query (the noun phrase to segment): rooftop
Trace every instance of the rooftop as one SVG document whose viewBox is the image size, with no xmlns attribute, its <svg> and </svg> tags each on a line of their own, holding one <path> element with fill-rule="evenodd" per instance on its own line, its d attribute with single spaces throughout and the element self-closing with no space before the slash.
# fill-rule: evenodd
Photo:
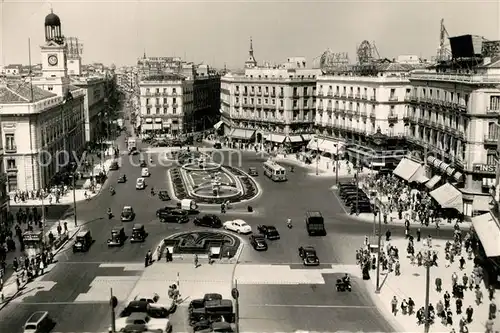
<svg viewBox="0 0 500 333">
<path fill-rule="evenodd" d="M 31 86 L 27 83 L 8 83 L 0 86 L 0 104 L 30 103 L 40 101 L 49 98 L 58 96 L 55 94 L 35 86 Z"/>
<path fill-rule="evenodd" d="M 172 73 L 164 73 L 166 74 L 148 76 L 143 78 L 142 81 L 175 81 L 184 80 L 187 78 L 186 77 L 180 74 Z"/>
</svg>

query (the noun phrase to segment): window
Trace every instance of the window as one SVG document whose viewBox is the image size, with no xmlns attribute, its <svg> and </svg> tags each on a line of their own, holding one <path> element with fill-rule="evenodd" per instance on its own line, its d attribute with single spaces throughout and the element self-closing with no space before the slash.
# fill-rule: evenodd
<svg viewBox="0 0 500 333">
<path fill-rule="evenodd" d="M 490 122 L 489 124 L 488 122 L 488 136 L 490 139 L 494 139 L 498 138 L 498 124 L 494 122 Z"/>
<path fill-rule="evenodd" d="M 150 93 L 150 89 L 148 88 L 146 88 L 146 94 L 149 94 Z"/>
<path fill-rule="evenodd" d="M 173 108 L 172 114 L 176 114 L 176 108 Z"/>
<path fill-rule="evenodd" d="M 244 93 L 246 94 L 248 91 L 247 86 L 244 86 Z"/>
<path fill-rule="evenodd" d="M 15 134 L 5 134 L 5 150 L 14 151 L 16 150 Z"/>
<path fill-rule="evenodd" d="M 488 151 L 487 156 L 487 160 L 486 164 L 489 165 L 496 165 L 496 154 L 493 150 L 493 152 Z"/>
<path fill-rule="evenodd" d="M 305 97 L 308 93 L 308 89 L 309 88 L 305 87 L 303 89 L 303 94 Z"/>
<path fill-rule="evenodd" d="M 268 93 L 269 91 L 269 87 L 266 86 L 265 88 L 265 92 Z"/>
<path fill-rule="evenodd" d="M 160 104 L 160 99 L 158 98 L 156 98 L 156 104 Z"/>
<path fill-rule="evenodd" d="M 156 107 L 156 114 L 160 114 L 160 108 L 158 107 Z"/>
<path fill-rule="evenodd" d="M 167 88 L 163 88 L 163 93 L 166 94 L 167 92 Z"/>
<path fill-rule="evenodd" d="M 254 93 L 255 91 L 254 86 L 251 86 L 251 92 Z"/>
<path fill-rule="evenodd" d="M 160 92 L 160 88 L 156 88 L 156 93 L 159 94 Z"/>
<path fill-rule="evenodd" d="M 53 91 L 53 86 L 48 86 L 47 89 L 49 91 Z"/>
<path fill-rule="evenodd" d="M 248 104 L 247 101 L 248 101 L 247 98 L 244 98 L 244 102 L 242 103 L 247 104 Z"/>
<path fill-rule="evenodd" d="M 257 101 L 257 104 L 260 105 L 261 104 L 261 100 L 260 97 Z"/>
<path fill-rule="evenodd" d="M 14 159 L 8 159 L 7 162 L 7 170 L 10 170 L 17 169 L 16 164 L 16 160 Z"/>
<path fill-rule="evenodd" d="M 396 93 L 396 89 L 391 89 L 390 92 L 390 98 L 394 98 Z"/>
<path fill-rule="evenodd" d="M 284 104 L 283 100 L 280 100 L 280 107 L 283 107 L 284 105 Z"/>
<path fill-rule="evenodd" d="M 178 93 L 176 91 L 176 88 L 173 88 L 172 93 L 174 94 Z"/>
<path fill-rule="evenodd" d="M 284 88 L 282 87 L 280 87 L 280 94 L 283 95 L 284 93 Z"/>
<path fill-rule="evenodd" d="M 297 107 L 298 105 L 297 100 L 294 100 L 293 103 L 293 107 Z"/>
<path fill-rule="evenodd" d="M 293 94 L 295 97 L 298 93 L 298 91 L 297 87 L 294 87 L 293 90 Z"/>
<path fill-rule="evenodd" d="M 176 98 L 174 96 L 173 100 L 173 104 L 176 104 Z"/>
<path fill-rule="evenodd" d="M 390 115 L 395 115 L 395 106 L 391 106 L 390 109 Z"/>
<path fill-rule="evenodd" d="M 148 98 L 146 98 L 146 104 L 150 104 L 150 99 Z"/>
<path fill-rule="evenodd" d="M 7 182 L 8 190 L 9 192 L 16 191 L 17 191 L 17 174 L 9 174 L 7 177 Z"/>
<path fill-rule="evenodd" d="M 489 110 L 500 110 L 500 96 L 490 96 Z"/>
<path fill-rule="evenodd" d="M 163 98 L 163 104 L 167 104 L 168 102 L 167 98 Z"/>
<path fill-rule="evenodd" d="M 239 105 L 239 99 L 237 96 L 235 100 L 237 105 L 238 103 Z"/>
<path fill-rule="evenodd" d="M 236 86 L 236 92 L 239 93 L 239 86 Z"/>
<path fill-rule="evenodd" d="M 147 107 L 149 108 L 146 108 L 146 114 L 149 115 L 151 114 L 151 108 Z"/>
<path fill-rule="evenodd" d="M 267 99 L 265 99 L 264 102 L 266 105 L 268 104 L 269 100 Z"/>
<path fill-rule="evenodd" d="M 258 90 L 259 94 L 261 91 L 261 87 L 259 85 Z"/>
</svg>

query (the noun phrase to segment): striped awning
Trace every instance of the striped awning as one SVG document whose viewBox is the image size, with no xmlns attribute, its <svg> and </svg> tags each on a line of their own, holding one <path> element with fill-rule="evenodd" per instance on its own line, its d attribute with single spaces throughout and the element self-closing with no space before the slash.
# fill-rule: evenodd
<svg viewBox="0 0 500 333">
<path fill-rule="evenodd" d="M 291 135 L 293 136 L 289 136 L 288 135 L 287 140 L 293 143 L 301 142 L 303 141 L 302 136 L 298 135 Z"/>
<path fill-rule="evenodd" d="M 301 135 L 304 142 L 305 141 L 309 141 L 313 139 L 313 135 L 311 134 L 303 134 Z"/>
<path fill-rule="evenodd" d="M 427 156 L 427 163 L 432 164 L 433 164 L 433 162 L 437 159 L 433 156 Z"/>
<path fill-rule="evenodd" d="M 446 171 L 450 166 L 450 165 L 444 162 L 443 162 L 439 165 L 439 169 L 443 172 L 447 172 Z"/>
<path fill-rule="evenodd" d="M 452 176 L 454 174 L 455 170 L 453 167 L 449 166 L 446 170 L 446 174 L 449 176 Z"/>
<path fill-rule="evenodd" d="M 496 178 L 483 178 L 482 181 L 482 186 L 490 188 L 496 186 Z"/>
<path fill-rule="evenodd" d="M 462 194 L 459 190 L 449 183 L 445 183 L 445 184 L 429 193 L 431 197 L 435 199 L 436 201 L 442 208 L 455 209 L 460 213 L 464 212 L 463 211 L 463 198 Z"/>
<path fill-rule="evenodd" d="M 472 207 L 473 211 L 480 212 L 489 212 L 490 210 L 490 203 L 493 199 L 490 195 L 484 196 L 480 196 L 476 195 L 473 199 Z"/>
<path fill-rule="evenodd" d="M 441 167 L 439 166 L 444 162 L 440 160 L 441 159 L 435 158 L 433 162 L 433 166 L 437 168 Z"/>
<path fill-rule="evenodd" d="M 428 189 L 431 189 L 435 187 L 437 183 L 441 180 L 441 176 L 437 175 L 433 176 L 425 185 Z"/>
<path fill-rule="evenodd" d="M 232 138 L 237 139 L 249 139 L 254 135 L 255 131 L 256 130 L 238 129 L 233 129 L 229 136 Z"/>
<path fill-rule="evenodd" d="M 474 230 L 478 237 L 484 250 L 485 254 L 489 257 L 496 257 L 500 256 L 500 227 L 498 223 L 491 213 L 487 213 L 482 215 L 472 218 L 472 223 Z"/>
</svg>

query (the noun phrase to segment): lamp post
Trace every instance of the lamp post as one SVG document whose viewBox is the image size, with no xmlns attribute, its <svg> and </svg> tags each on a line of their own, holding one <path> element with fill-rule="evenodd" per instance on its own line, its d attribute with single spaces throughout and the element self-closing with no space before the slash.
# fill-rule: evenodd
<svg viewBox="0 0 500 333">
<path fill-rule="evenodd" d="M 380 282 L 380 269 L 381 249 L 381 239 L 382 235 L 381 224 L 381 219 L 382 205 L 379 199 L 377 197 L 375 203 L 379 202 L 378 203 L 379 210 L 378 215 L 378 238 L 377 245 L 378 243 L 377 254 L 377 261 L 376 282 L 376 291 L 375 291 L 377 294 L 380 293 L 380 287 L 381 289 Z M 375 226 L 375 220 L 374 222 L 374 228 Z"/>
<path fill-rule="evenodd" d="M 424 263 L 426 268 L 426 272 L 425 301 L 425 316 L 424 333 L 428 333 L 430 328 L 430 321 L 429 304 L 430 282 L 430 267 L 432 266 L 431 255 L 431 250 L 430 248 L 426 250 L 425 262 Z"/>
<path fill-rule="evenodd" d="M 335 165 L 336 171 L 335 178 L 335 182 L 337 186 L 338 184 L 338 171 L 339 163 L 338 148 L 338 144 L 339 143 L 335 144 L 336 149 L 336 153 L 335 160 L 336 158 Z"/>
<path fill-rule="evenodd" d="M 316 176 L 320 175 L 319 174 L 319 142 L 318 138 L 315 138 L 316 144 L 316 149 L 317 147 L 316 153 L 317 151 L 316 160 Z"/>
</svg>

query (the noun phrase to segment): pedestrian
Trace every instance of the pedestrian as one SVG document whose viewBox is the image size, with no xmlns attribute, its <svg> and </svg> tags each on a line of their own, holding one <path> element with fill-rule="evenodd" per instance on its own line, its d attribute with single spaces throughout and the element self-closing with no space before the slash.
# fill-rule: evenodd
<svg viewBox="0 0 500 333">
<path fill-rule="evenodd" d="M 488 288 L 489 298 L 490 302 L 491 301 L 494 299 L 495 289 L 493 285 L 491 283 Z"/>
<path fill-rule="evenodd" d="M 453 320 L 452 315 L 453 315 L 451 311 L 452 310 L 448 310 L 446 314 L 446 321 L 447 325 L 453 325 Z"/>
<path fill-rule="evenodd" d="M 440 277 L 437 277 L 435 280 L 436 291 L 439 292 L 443 291 L 442 290 L 442 281 Z"/>
<path fill-rule="evenodd" d="M 417 242 L 420 242 L 421 240 L 421 230 L 419 227 L 416 232 L 417 240 Z"/>
<path fill-rule="evenodd" d="M 414 313 L 415 303 L 411 297 L 408 300 L 408 314 L 411 315 Z"/>
<path fill-rule="evenodd" d="M 386 238 L 386 242 L 389 242 L 391 237 L 391 231 L 389 230 L 387 230 L 385 234 Z"/>
<path fill-rule="evenodd" d="M 463 286 L 466 288 L 467 288 L 468 282 L 468 277 L 466 273 L 464 273 L 462 277 Z"/>
<path fill-rule="evenodd" d="M 496 317 L 497 308 L 495 303 L 493 302 L 491 302 L 489 306 L 489 319 L 495 319 Z"/>
<path fill-rule="evenodd" d="M 476 303 L 478 305 L 482 303 L 483 294 L 481 290 L 479 289 L 481 288 L 477 288 L 475 291 Z"/>
<path fill-rule="evenodd" d="M 444 297 L 444 301 L 445 309 L 449 309 L 450 305 L 450 300 L 451 298 L 448 291 L 445 291 L 445 293 L 443 297 Z"/>
<path fill-rule="evenodd" d="M 401 310 L 403 315 L 406 315 L 407 314 L 407 310 L 408 306 L 406 299 L 403 299 L 402 303 L 401 304 Z"/>
<path fill-rule="evenodd" d="M 159 262 L 161 258 L 162 253 L 161 248 L 161 246 L 158 246 L 157 249 L 157 261 Z"/>
<path fill-rule="evenodd" d="M 396 296 L 393 296 L 393 298 L 391 302 L 392 312 L 395 316 L 397 312 L 397 308 L 398 302 Z"/>
<path fill-rule="evenodd" d="M 464 258 L 462 257 L 464 256 L 462 256 L 459 261 L 460 269 L 461 270 L 463 270 L 466 262 Z"/>
<path fill-rule="evenodd" d="M 396 261 L 395 266 L 395 274 L 396 276 L 400 276 L 401 274 L 400 270 L 401 266 L 399 261 L 400 260 Z"/>
<path fill-rule="evenodd" d="M 197 254 L 194 254 L 194 264 L 195 268 L 197 268 L 199 263 L 199 260 Z"/>
<path fill-rule="evenodd" d="M 470 304 L 466 310 L 467 322 L 467 323 L 471 323 L 472 322 L 473 310 L 472 306 Z"/>
<path fill-rule="evenodd" d="M 461 299 L 459 298 L 457 298 L 456 301 L 456 312 L 457 314 L 461 314 L 462 312 L 462 308 L 463 304 Z"/>
<path fill-rule="evenodd" d="M 455 286 L 457 283 L 458 277 L 456 273 L 457 272 L 453 272 L 452 277 L 451 275 L 452 282 L 452 286 Z"/>
<path fill-rule="evenodd" d="M 67 235 L 68 231 L 68 226 L 67 221 L 64 221 L 63 225 L 64 227 L 64 231 Z"/>
</svg>

